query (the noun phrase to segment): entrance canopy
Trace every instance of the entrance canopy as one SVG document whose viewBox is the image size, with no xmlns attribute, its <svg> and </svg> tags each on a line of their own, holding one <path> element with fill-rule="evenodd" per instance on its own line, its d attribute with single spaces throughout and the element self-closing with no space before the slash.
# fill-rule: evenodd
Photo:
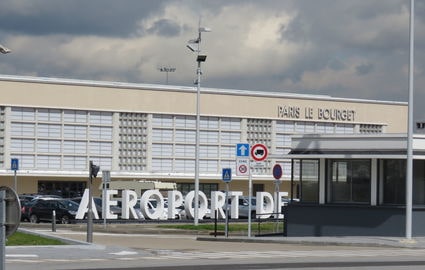
<svg viewBox="0 0 425 270">
<path fill-rule="evenodd" d="M 307 134 L 307 135 L 292 136 L 292 149 L 288 155 L 291 159 L 314 158 L 380 158 L 405 159 L 407 155 L 407 134 L 390 134 L 352 135 L 329 135 Z M 425 159 L 425 135 L 413 135 L 413 145 L 414 159 Z"/>
</svg>

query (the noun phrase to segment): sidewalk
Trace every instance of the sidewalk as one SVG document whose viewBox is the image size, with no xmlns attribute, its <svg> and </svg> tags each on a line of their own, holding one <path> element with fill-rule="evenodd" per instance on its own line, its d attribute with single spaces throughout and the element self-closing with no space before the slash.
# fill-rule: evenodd
<svg viewBox="0 0 425 270">
<path fill-rule="evenodd" d="M 99 224 L 95 224 L 93 230 L 95 233 L 118 234 L 148 234 L 153 235 L 157 234 L 166 235 L 185 235 L 195 237 L 198 241 L 231 242 L 254 243 L 272 243 L 308 245 L 331 246 L 350 246 L 381 247 L 408 248 L 417 249 L 425 249 L 425 237 L 418 237 L 408 240 L 402 237 L 381 237 L 377 236 L 359 237 L 285 237 L 281 236 L 265 237 L 248 237 L 245 235 L 237 235 L 230 233 L 228 238 L 222 235 L 217 237 L 211 236 L 209 231 L 198 231 L 161 228 L 156 224 L 109 224 L 105 227 Z M 36 224 L 22 223 L 19 230 L 39 234 L 50 237 L 66 240 L 72 244 L 88 244 L 85 242 L 61 237 L 60 234 L 52 232 L 50 224 Z M 86 224 L 74 224 L 72 225 L 58 225 L 57 230 L 64 229 L 72 231 L 86 231 Z"/>
</svg>

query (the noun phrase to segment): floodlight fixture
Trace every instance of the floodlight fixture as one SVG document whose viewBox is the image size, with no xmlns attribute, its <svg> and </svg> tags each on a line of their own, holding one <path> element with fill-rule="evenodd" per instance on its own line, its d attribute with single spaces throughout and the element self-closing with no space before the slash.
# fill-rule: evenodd
<svg viewBox="0 0 425 270">
<path fill-rule="evenodd" d="M 11 50 L 1 44 L 0 45 L 0 53 L 5 54 L 12 52 L 11 51 Z"/>
<path fill-rule="evenodd" d="M 193 52 L 198 52 L 198 48 L 194 48 L 196 47 L 191 44 L 187 44 L 186 47 L 188 48 Z"/>
<path fill-rule="evenodd" d="M 199 30 L 199 32 L 210 32 L 213 30 L 211 28 L 205 27 L 200 27 Z"/>
<path fill-rule="evenodd" d="M 207 55 L 198 55 L 197 58 L 197 62 L 205 62 L 207 57 Z"/>
</svg>

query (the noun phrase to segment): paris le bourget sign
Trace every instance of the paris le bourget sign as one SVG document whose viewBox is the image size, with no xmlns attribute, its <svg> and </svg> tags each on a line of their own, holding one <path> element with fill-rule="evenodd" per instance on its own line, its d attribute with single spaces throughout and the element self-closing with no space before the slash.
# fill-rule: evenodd
<svg viewBox="0 0 425 270">
<path fill-rule="evenodd" d="M 105 190 L 103 198 L 102 217 L 109 219 L 118 219 L 118 215 L 110 213 L 111 206 L 117 206 L 119 201 L 121 201 L 121 219 L 149 219 L 154 220 L 166 218 L 175 220 L 178 209 L 183 206 L 188 217 L 194 219 L 194 211 L 193 202 L 195 195 L 195 191 L 191 191 L 184 197 L 180 191 L 174 190 L 168 191 L 168 209 L 164 209 L 164 198 L 159 190 L 146 190 L 139 199 L 137 193 L 132 190 L 122 190 L 121 194 L 121 198 L 117 198 L 118 190 Z M 226 196 L 224 192 L 214 191 L 211 194 L 211 205 L 208 209 L 208 200 L 204 192 L 199 191 L 199 208 L 198 215 L 200 219 L 207 217 L 213 218 L 217 209 L 217 218 L 221 219 L 225 219 L 225 200 Z M 269 218 L 276 209 L 281 209 L 282 203 L 282 197 L 286 196 L 288 192 L 280 192 L 273 195 L 267 192 L 257 192 L 256 197 L 257 202 L 255 208 L 256 212 L 260 218 Z M 240 191 L 228 191 L 228 197 L 230 200 L 230 212 L 231 218 L 239 218 L 239 198 L 243 193 Z M 88 210 L 89 194 L 88 189 L 86 189 L 76 215 L 76 219 L 83 219 Z M 92 209 L 94 219 L 99 219 L 99 215 L 95 206 Z M 156 200 L 156 208 L 150 209 L 148 203 L 153 200 Z M 135 207 L 138 202 L 140 199 L 140 210 L 137 214 Z M 94 200 L 91 204 L 94 206 Z M 277 207 L 274 202 L 277 202 Z"/>
</svg>

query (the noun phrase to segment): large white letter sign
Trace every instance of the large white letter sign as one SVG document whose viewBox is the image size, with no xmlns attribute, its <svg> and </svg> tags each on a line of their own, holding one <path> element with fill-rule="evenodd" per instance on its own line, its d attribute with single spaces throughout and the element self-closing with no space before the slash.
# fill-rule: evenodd
<svg viewBox="0 0 425 270">
<path fill-rule="evenodd" d="M 112 214 L 111 210 L 110 212 L 110 207 L 113 206 L 117 206 L 117 201 L 111 199 L 113 195 L 117 195 L 118 194 L 118 190 L 106 190 L 105 194 L 105 198 L 102 199 L 105 200 L 104 206 L 105 205 L 104 209 L 102 209 L 102 216 L 106 218 L 107 219 L 116 219 L 118 218 L 117 214 Z"/>
<path fill-rule="evenodd" d="M 271 194 L 267 192 L 257 192 L 256 211 L 258 218 L 263 219 L 268 218 L 272 215 L 274 207 L 274 205 L 273 198 Z"/>
<path fill-rule="evenodd" d="M 282 210 L 282 206 L 286 206 L 287 205 L 282 202 L 282 198 L 286 197 L 288 196 L 288 192 L 278 192 L 274 193 L 274 197 L 275 205 L 276 209 L 274 210 L 275 213 L 277 208 L 277 210 L 278 213 L 277 218 L 283 218 Z M 277 194 L 277 199 L 276 197 Z M 275 214 L 274 216 L 276 216 Z"/>
<path fill-rule="evenodd" d="M 224 206 L 225 208 L 225 193 L 218 191 L 214 191 L 212 192 L 211 193 L 211 218 L 215 218 L 215 212 L 217 209 L 217 219 L 224 219 L 225 217 Z"/>
<path fill-rule="evenodd" d="M 84 215 L 88 212 L 89 192 L 89 190 L 87 189 L 85 189 L 84 193 L 79 206 L 75 219 L 84 219 Z M 92 210 L 93 216 L 95 219 L 99 219 L 99 216 L 93 198 L 92 199 Z"/>
<path fill-rule="evenodd" d="M 138 217 L 134 208 L 134 207 L 137 203 L 137 194 L 135 191 L 131 190 L 123 190 L 122 193 L 122 218 L 125 219 L 129 219 L 130 216 L 135 219 L 139 218 Z"/>
<path fill-rule="evenodd" d="M 231 199 L 230 201 L 231 205 L 231 209 L 230 207 L 231 213 L 231 218 L 234 219 L 238 219 L 239 217 L 239 197 L 242 196 L 243 192 L 239 191 L 232 191 L 228 193 L 228 195 Z"/>
<path fill-rule="evenodd" d="M 177 214 L 178 214 L 177 208 L 183 205 L 183 196 L 181 192 L 176 190 L 170 190 L 172 191 L 168 191 L 168 218 L 171 219 L 175 219 Z"/>
<path fill-rule="evenodd" d="M 201 220 L 206 214 L 208 207 L 208 201 L 206 195 L 201 191 L 199 191 L 199 206 L 198 215 Z M 187 214 L 190 218 L 194 218 L 194 209 L 193 204 L 195 191 L 191 191 L 186 195 L 185 200 L 185 207 Z"/>
<path fill-rule="evenodd" d="M 151 219 L 162 219 L 164 216 L 164 199 L 162 195 L 159 191 L 160 190 L 148 190 L 143 193 L 143 194 L 140 200 L 141 208 L 144 217 Z M 156 202 L 156 207 L 157 208 L 153 207 L 149 210 L 149 201 L 152 197 Z"/>
</svg>

